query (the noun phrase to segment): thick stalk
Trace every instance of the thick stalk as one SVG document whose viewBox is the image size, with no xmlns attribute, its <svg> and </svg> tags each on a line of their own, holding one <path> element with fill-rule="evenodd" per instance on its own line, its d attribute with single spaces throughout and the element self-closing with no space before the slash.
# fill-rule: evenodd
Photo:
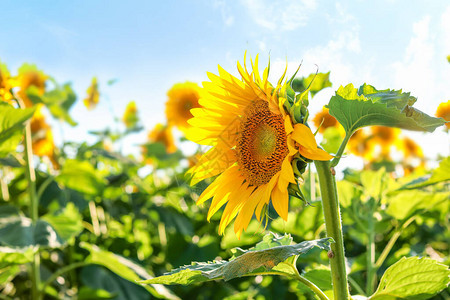
<svg viewBox="0 0 450 300">
<path fill-rule="evenodd" d="M 339 204 L 337 195 L 337 191 L 335 179 L 331 172 L 331 168 L 330 161 L 314 161 L 318 173 L 320 188 L 322 199 L 322 203 L 325 221 L 327 236 L 333 238 L 335 242 L 331 244 L 331 253 L 329 253 L 334 296 L 334 300 L 343 300 L 349 299 L 349 295 L 345 261 L 343 238 L 341 221 Z"/>
<path fill-rule="evenodd" d="M 28 183 L 28 192 L 30 201 L 29 206 L 30 211 L 29 212 L 33 225 L 35 225 L 38 219 L 38 201 L 36 193 L 36 178 L 35 171 L 32 160 L 33 160 L 32 146 L 31 127 L 29 122 L 25 128 L 25 148 L 26 168 L 26 172 Z M 38 299 L 39 295 L 40 277 L 40 259 L 39 250 L 35 253 L 31 268 L 32 290 L 32 299 Z"/>
</svg>

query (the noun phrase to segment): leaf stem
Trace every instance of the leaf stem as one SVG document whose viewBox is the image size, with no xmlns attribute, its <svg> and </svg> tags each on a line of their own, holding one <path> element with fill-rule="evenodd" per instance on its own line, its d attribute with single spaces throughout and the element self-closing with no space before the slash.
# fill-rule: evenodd
<svg viewBox="0 0 450 300">
<path fill-rule="evenodd" d="M 348 280 L 351 285 L 356 289 L 357 293 L 362 294 L 360 295 L 364 295 L 366 294 L 359 284 L 358 285 L 357 281 L 352 278 L 353 277 L 348 276 Z"/>
<path fill-rule="evenodd" d="M 322 300 L 329 300 L 329 299 L 320 288 L 315 285 L 315 284 L 304 277 L 300 275 L 295 265 L 292 264 L 291 266 L 294 271 L 294 278 L 296 279 L 308 287 Z"/>
<path fill-rule="evenodd" d="M 416 218 L 416 216 L 412 216 L 406 221 L 403 224 L 400 228 L 398 228 L 392 236 L 383 250 L 375 264 L 375 267 L 378 268 L 382 265 L 392 249 L 395 243 L 400 236 L 403 230 L 413 222 Z"/>
<path fill-rule="evenodd" d="M 350 132 L 346 132 L 346 134 L 334 158 L 331 162 L 331 167 L 335 167 L 339 162 L 344 152 L 346 146 L 349 140 L 353 134 L 354 132 L 352 131 Z"/>
<path fill-rule="evenodd" d="M 335 179 L 331 173 L 331 169 L 330 161 L 314 161 L 318 173 L 322 202 L 323 211 L 324 213 L 327 236 L 333 238 L 335 242 L 330 245 L 331 250 L 330 261 L 331 270 L 334 295 L 334 299 L 339 300 L 345 300 L 349 299 L 349 295 L 345 261 L 344 247 L 340 212 Z"/>
<path fill-rule="evenodd" d="M 32 140 L 31 125 L 28 121 L 25 127 L 25 139 L 24 144 L 26 167 L 26 174 L 28 182 L 28 191 L 30 203 L 29 204 L 29 212 L 33 225 L 38 221 L 38 199 L 36 193 L 36 177 L 35 170 L 33 164 Z M 39 248 L 35 254 L 31 266 L 32 294 L 32 299 L 38 299 L 39 295 L 39 288 L 41 280 L 40 275 L 40 259 Z M 22 100 L 18 98 L 17 101 L 21 109 L 26 108 Z"/>
<path fill-rule="evenodd" d="M 46 280 L 42 286 L 42 292 L 39 299 L 43 299 L 45 292 L 46 287 L 52 283 L 54 281 L 60 276 L 65 273 L 77 268 L 89 265 L 92 263 L 84 262 L 76 262 L 59 269 L 54 273 Z"/>
</svg>

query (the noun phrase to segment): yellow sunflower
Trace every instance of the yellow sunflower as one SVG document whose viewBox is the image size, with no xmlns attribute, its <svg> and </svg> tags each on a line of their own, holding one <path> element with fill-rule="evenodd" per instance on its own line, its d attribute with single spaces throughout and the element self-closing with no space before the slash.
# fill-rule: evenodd
<svg viewBox="0 0 450 300">
<path fill-rule="evenodd" d="M 170 126 L 174 125 L 184 132 L 189 126 L 187 120 L 192 118 L 192 114 L 190 110 L 193 108 L 199 108 L 200 106 L 198 102 L 200 97 L 200 88 L 196 83 L 188 82 L 175 84 L 167 93 L 168 99 L 166 103 L 166 109 L 165 111 L 168 122 Z"/>
<path fill-rule="evenodd" d="M 11 92 L 10 94 L 10 89 L 13 87 L 11 83 L 11 79 L 10 74 L 5 64 L 2 64 L 0 60 L 0 100 L 6 101 L 10 101 L 13 98 Z"/>
<path fill-rule="evenodd" d="M 86 92 L 87 92 L 87 96 L 83 101 L 86 107 L 90 110 L 94 109 L 97 105 L 99 101 L 100 94 L 99 93 L 97 78 L 93 77 L 90 85 Z"/>
<path fill-rule="evenodd" d="M 59 169 L 59 164 L 57 160 L 55 152 L 55 148 L 52 131 L 50 126 L 45 120 L 45 116 L 43 113 L 44 104 L 38 104 L 35 112 L 32 118 L 30 123 L 32 135 L 32 149 L 34 154 L 41 157 L 48 157 L 52 163 L 54 169 Z"/>
<path fill-rule="evenodd" d="M 436 116 L 445 119 L 446 121 L 450 121 L 450 100 L 446 101 L 448 102 L 442 102 L 438 107 L 436 112 Z M 448 122 L 445 124 L 448 130 L 450 130 L 450 122 Z"/>
<path fill-rule="evenodd" d="M 193 118 L 188 121 L 191 126 L 186 133 L 187 138 L 199 144 L 212 146 L 188 172 L 192 175 L 191 185 L 204 179 L 218 175 L 197 200 L 197 205 L 213 198 L 207 217 L 209 221 L 211 216 L 226 204 L 219 226 L 219 234 L 223 234 L 227 225 L 235 218 L 234 230 L 238 237 L 247 227 L 254 213 L 258 221 L 262 220 L 264 210 L 271 200 L 274 208 L 283 219 L 287 221 L 289 197 L 288 184 L 296 182 L 291 164 L 293 157 L 299 154 L 311 160 L 328 160 L 333 157 L 318 147 L 313 134 L 305 124 L 294 124 L 292 118 L 284 109 L 286 83 L 282 84 L 284 75 L 275 88 L 268 82 L 269 67 L 265 68 L 262 79 L 258 69 L 258 56 L 256 58 L 250 74 L 244 62 L 244 69 L 238 61 L 237 66 L 242 80 L 237 79 L 219 66 L 219 76 L 207 73 L 211 82 L 203 82 L 204 93 L 199 101 L 201 108 L 192 109 Z"/>
<path fill-rule="evenodd" d="M 26 107 L 30 107 L 34 104 L 29 98 L 27 93 L 27 89 L 34 86 L 37 90 L 38 94 L 42 96 L 45 92 L 46 82 L 49 76 L 45 74 L 41 71 L 37 69 L 35 65 L 24 64 L 19 70 L 19 74 L 17 78 L 17 82 L 20 89 L 19 88 L 18 94 L 23 101 Z"/>
<path fill-rule="evenodd" d="M 137 107 L 135 101 L 130 101 L 126 107 L 122 120 L 128 129 L 135 128 L 139 120 L 137 113 Z"/>
<path fill-rule="evenodd" d="M 353 154 L 364 158 L 369 161 L 373 161 L 375 158 L 375 146 L 370 137 L 363 129 L 359 129 L 352 135 L 347 145 L 349 151 Z"/>
<path fill-rule="evenodd" d="M 415 158 L 413 157 L 419 158 L 423 158 L 423 152 L 421 147 L 413 140 L 407 137 L 405 137 L 400 140 L 398 147 L 404 154 L 405 158 Z"/>
<path fill-rule="evenodd" d="M 319 132 L 322 133 L 328 128 L 330 127 L 334 127 L 338 128 L 341 126 L 338 122 L 334 117 L 330 115 L 328 111 L 329 111 L 327 107 L 323 107 L 321 111 L 317 113 L 313 119 L 314 124 L 316 128 L 318 128 Z"/>
<path fill-rule="evenodd" d="M 170 127 L 166 126 L 162 124 L 157 124 L 152 131 L 149 132 L 148 137 L 149 141 L 162 143 L 165 147 L 167 153 L 173 153 L 177 150 L 174 140 Z"/>
<path fill-rule="evenodd" d="M 398 138 L 400 133 L 400 129 L 396 128 L 389 127 L 383 126 L 372 126 L 371 128 L 372 138 L 373 142 L 377 144 L 381 147 L 381 155 L 387 157 L 389 157 L 391 146 L 395 144 Z"/>
</svg>

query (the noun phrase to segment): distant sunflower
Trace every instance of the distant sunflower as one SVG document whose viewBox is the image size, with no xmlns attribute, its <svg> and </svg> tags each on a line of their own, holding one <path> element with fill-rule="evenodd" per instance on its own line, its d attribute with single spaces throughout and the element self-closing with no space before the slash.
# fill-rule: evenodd
<svg viewBox="0 0 450 300">
<path fill-rule="evenodd" d="M 392 146 L 395 144 L 398 138 L 400 133 L 400 129 L 396 128 L 389 127 L 383 126 L 373 126 L 369 129 L 371 129 L 372 135 L 372 141 L 377 144 L 381 147 L 381 155 L 388 157 Z"/>
<path fill-rule="evenodd" d="M 36 88 L 38 95 L 42 96 L 45 92 L 46 82 L 49 76 L 45 74 L 41 71 L 37 69 L 35 65 L 24 64 L 19 70 L 19 74 L 17 78 L 18 85 L 20 89 L 18 92 L 18 94 L 23 101 L 26 107 L 30 107 L 33 106 L 33 102 L 28 98 L 27 90 L 32 87 Z"/>
<path fill-rule="evenodd" d="M 399 150 L 403 152 L 406 159 L 407 158 L 415 158 L 413 157 L 419 158 L 423 158 L 423 152 L 421 147 L 413 140 L 407 137 L 403 137 L 400 141 L 398 146 Z"/>
<path fill-rule="evenodd" d="M 50 126 L 45 120 L 45 116 L 42 111 L 44 106 L 42 104 L 38 104 L 35 112 L 31 120 L 30 126 L 32 133 L 32 146 L 33 154 L 42 157 L 48 157 L 52 163 L 54 169 L 59 169 L 59 164 L 56 157 L 55 150 L 55 146 L 53 138 L 53 134 Z"/>
<path fill-rule="evenodd" d="M 209 221 L 211 216 L 226 204 L 219 226 L 219 233 L 222 234 L 229 223 L 235 218 L 234 230 L 238 237 L 247 227 L 253 215 L 261 222 L 264 210 L 271 200 L 274 208 L 283 219 L 287 221 L 289 197 L 288 184 L 296 182 L 291 164 L 293 157 L 298 153 L 311 160 L 330 160 L 332 156 L 318 148 L 313 133 L 305 124 L 294 124 L 289 114 L 285 112 L 283 105 L 286 100 L 283 96 L 286 86 L 281 78 L 275 88 L 268 82 L 269 67 L 266 68 L 261 79 L 258 67 L 258 57 L 252 63 L 253 71 L 249 73 L 245 64 L 243 68 L 238 61 L 237 68 L 242 77 L 242 81 L 231 75 L 219 66 L 219 76 L 207 73 L 211 82 L 203 82 L 205 95 L 199 101 L 201 108 L 192 109 L 193 118 L 188 121 L 191 126 L 186 134 L 187 138 L 199 144 L 212 146 L 189 171 L 193 176 L 191 185 L 204 179 L 218 175 L 199 197 L 197 205 L 213 198 L 207 217 Z"/>
<path fill-rule="evenodd" d="M 10 90 L 12 87 L 10 74 L 5 64 L 0 63 L 0 100 L 6 101 L 10 101 L 13 98 L 11 92 L 10 94 Z"/>
<path fill-rule="evenodd" d="M 192 119 L 192 114 L 190 110 L 193 108 L 199 108 L 200 88 L 196 83 L 188 82 L 175 84 L 167 93 L 168 99 L 166 103 L 166 110 L 165 110 L 168 123 L 170 126 L 174 125 L 184 132 L 189 126 L 187 120 Z"/>
<path fill-rule="evenodd" d="M 139 119 L 137 113 L 137 107 L 135 101 L 130 101 L 127 106 L 124 113 L 122 119 L 127 129 L 131 129 L 136 127 L 139 121 Z"/>
<path fill-rule="evenodd" d="M 444 102 L 440 103 L 438 107 L 436 112 L 436 116 L 445 119 L 446 121 L 450 121 L 450 100 L 446 101 L 448 102 Z M 449 122 L 445 124 L 447 128 L 447 130 L 450 130 L 450 122 Z"/>
<path fill-rule="evenodd" d="M 153 130 L 149 132 L 148 137 L 149 141 L 152 142 L 157 142 L 161 143 L 165 146 L 167 154 L 168 153 L 173 153 L 177 150 L 174 140 L 170 127 L 166 126 L 162 124 L 157 124 L 153 129 Z"/>
<path fill-rule="evenodd" d="M 97 105 L 99 103 L 99 99 L 100 95 L 98 85 L 97 78 L 93 76 L 91 83 L 86 92 L 87 92 L 87 96 L 83 101 L 86 107 L 90 110 L 94 109 Z"/>
<path fill-rule="evenodd" d="M 352 135 L 347 145 L 350 152 L 355 155 L 362 157 L 369 161 L 375 160 L 374 153 L 375 148 L 370 136 L 366 134 L 366 133 L 363 129 L 359 129 Z"/>
<path fill-rule="evenodd" d="M 316 114 L 313 119 L 314 124 L 316 128 L 318 128 L 319 132 L 322 133 L 328 128 L 330 127 L 334 127 L 338 128 L 339 127 L 339 123 L 338 122 L 334 117 L 329 114 L 329 109 L 325 107 L 323 107 L 321 111 Z"/>
</svg>

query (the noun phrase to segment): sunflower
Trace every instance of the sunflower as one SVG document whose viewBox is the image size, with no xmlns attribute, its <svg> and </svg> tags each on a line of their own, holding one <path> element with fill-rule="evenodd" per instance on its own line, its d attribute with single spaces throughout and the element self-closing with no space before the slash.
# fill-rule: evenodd
<svg viewBox="0 0 450 300">
<path fill-rule="evenodd" d="M 330 127 L 334 127 L 338 128 L 340 127 L 338 122 L 334 117 L 329 114 L 329 109 L 325 107 L 323 107 L 321 111 L 317 113 L 313 119 L 314 124 L 316 128 L 318 128 L 319 132 L 322 133 L 328 128 Z"/>
<path fill-rule="evenodd" d="M 90 110 L 94 109 L 97 105 L 99 101 L 100 94 L 99 93 L 97 78 L 93 77 L 90 85 L 86 92 L 87 92 L 87 96 L 83 101 L 86 107 Z"/>
<path fill-rule="evenodd" d="M 148 137 L 149 141 L 154 143 L 156 142 L 161 143 L 165 146 L 167 154 L 168 153 L 173 153 L 177 150 L 174 140 L 170 127 L 166 126 L 162 124 L 157 124 L 152 131 L 149 132 Z"/>
<path fill-rule="evenodd" d="M 359 129 L 352 135 L 347 145 L 349 151 L 353 154 L 364 158 L 369 161 L 373 161 L 375 158 L 374 150 L 375 152 L 375 146 L 371 138 L 371 136 L 366 133 L 363 129 Z"/>
<path fill-rule="evenodd" d="M 406 158 L 423 158 L 423 152 L 420 146 L 413 140 L 407 137 L 405 137 L 400 140 L 400 142 L 398 146 L 399 150 L 401 150 Z"/>
<path fill-rule="evenodd" d="M 124 123 L 127 129 L 131 129 L 136 127 L 139 120 L 137 113 L 137 107 L 135 101 L 130 101 L 126 107 L 122 120 Z"/>
<path fill-rule="evenodd" d="M 43 104 L 38 104 L 35 112 L 31 120 L 30 126 L 32 134 L 32 149 L 34 154 L 41 157 L 48 157 L 52 163 L 54 169 L 59 169 L 59 164 L 57 160 L 55 152 L 55 148 L 52 131 L 50 125 L 45 121 L 45 117 L 43 113 Z"/>
<path fill-rule="evenodd" d="M 188 121 L 191 126 L 186 134 L 187 138 L 199 144 L 212 146 L 187 173 L 192 174 L 192 185 L 204 179 L 218 175 L 215 179 L 203 192 L 196 202 L 200 205 L 212 197 L 212 201 L 207 217 L 208 221 L 226 203 L 219 226 L 219 234 L 223 234 L 226 227 L 235 218 L 234 230 L 238 237 L 247 227 L 254 213 L 260 222 L 265 210 L 271 201 L 276 211 L 283 219 L 287 221 L 289 196 L 288 185 L 296 181 L 291 163 L 294 157 L 302 156 L 312 160 L 328 160 L 333 157 L 318 147 L 313 134 L 307 125 L 299 123 L 294 125 L 292 117 L 284 110 L 286 82 L 282 85 L 284 74 L 275 88 L 268 81 L 269 66 L 266 68 L 261 79 L 258 68 L 258 56 L 255 62 L 251 61 L 253 70 L 249 73 L 245 64 L 243 68 L 238 61 L 237 66 L 242 80 L 237 79 L 219 66 L 219 75 L 207 73 L 211 82 L 203 82 L 205 95 L 198 101 L 201 107 L 192 109 L 193 118 Z"/>
<path fill-rule="evenodd" d="M 5 64 L 0 63 L 0 100 L 6 101 L 10 101 L 13 98 L 11 92 L 10 94 L 10 90 L 12 87 L 10 74 Z"/>
<path fill-rule="evenodd" d="M 46 82 L 49 76 L 45 74 L 41 71 L 37 69 L 35 65 L 24 64 L 19 70 L 19 74 L 17 78 L 17 82 L 20 89 L 19 88 L 18 94 L 23 101 L 26 107 L 30 107 L 33 106 L 33 103 L 28 96 L 27 91 L 30 87 L 36 88 L 36 92 L 41 96 L 44 94 L 46 86 Z"/>
<path fill-rule="evenodd" d="M 184 132 L 189 126 L 187 120 L 193 116 L 190 110 L 193 108 L 199 108 L 200 88 L 196 83 L 188 82 L 175 84 L 167 93 L 168 99 L 166 103 L 166 109 L 165 111 L 169 126 L 174 125 Z"/>
<path fill-rule="evenodd" d="M 440 117 L 446 120 L 446 121 L 450 121 L 450 100 L 446 101 L 448 102 L 444 102 L 440 103 L 437 109 L 436 114 L 437 117 Z M 450 130 L 450 122 L 448 122 L 445 124 L 448 130 Z"/>
<path fill-rule="evenodd" d="M 385 157 L 389 158 L 389 154 L 390 152 L 391 146 L 395 144 L 398 139 L 400 133 L 400 129 L 396 128 L 389 127 L 383 126 L 372 126 L 371 129 L 372 137 L 372 141 L 377 144 L 381 147 L 381 155 Z"/>
</svg>

